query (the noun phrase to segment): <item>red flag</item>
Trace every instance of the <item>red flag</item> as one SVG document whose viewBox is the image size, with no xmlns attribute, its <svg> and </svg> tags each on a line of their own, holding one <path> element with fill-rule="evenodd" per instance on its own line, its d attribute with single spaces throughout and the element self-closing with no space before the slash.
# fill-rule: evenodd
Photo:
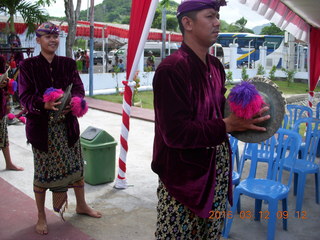
<svg viewBox="0 0 320 240">
<path fill-rule="evenodd" d="M 142 55 L 145 43 L 147 39 L 158 1 L 159 0 L 133 0 L 132 3 L 130 22 L 129 37 L 128 42 L 126 76 L 127 81 L 124 82 L 125 88 L 123 100 L 123 108 L 122 121 L 120 141 L 121 143 L 119 161 L 119 165 L 118 174 L 115 185 L 115 188 L 126 188 L 127 185 L 125 177 L 126 169 L 126 158 L 128 149 L 128 145 L 129 125 L 131 108 L 133 85 L 133 78 L 138 66 L 138 64 Z"/>
</svg>

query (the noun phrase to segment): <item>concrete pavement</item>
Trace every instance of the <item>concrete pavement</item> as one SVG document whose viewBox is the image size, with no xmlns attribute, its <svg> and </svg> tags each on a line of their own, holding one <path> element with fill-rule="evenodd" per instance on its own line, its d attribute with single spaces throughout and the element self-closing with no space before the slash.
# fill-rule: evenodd
<svg viewBox="0 0 320 240">
<path fill-rule="evenodd" d="M 85 239 L 108 240 L 124 240 L 131 239 L 135 240 L 154 239 L 153 234 L 155 229 L 157 196 L 156 198 L 157 176 L 150 169 L 154 131 L 154 125 L 152 121 L 147 121 L 131 118 L 129 138 L 129 149 L 127 157 L 127 179 L 129 186 L 126 190 L 113 189 L 114 183 L 109 183 L 93 186 L 86 184 L 85 189 L 87 202 L 94 208 L 102 212 L 103 216 L 101 219 L 94 219 L 84 216 L 75 214 L 75 199 L 73 191 L 69 189 L 69 207 L 64 215 L 67 223 L 63 223 L 58 217 L 52 220 L 51 232 L 56 231 L 55 224 L 71 224 L 61 230 L 66 232 L 77 229 Z M 24 172 L 4 171 L 4 161 L 1 154 L 0 161 L 0 177 L 18 190 L 17 196 L 34 199 L 32 188 L 33 174 L 33 160 L 31 146 L 26 144 L 24 125 L 12 125 L 8 127 L 9 131 L 10 148 L 13 162 L 25 168 Z M 314 240 L 319 239 L 320 231 L 320 206 L 315 203 L 314 192 L 314 176 L 309 176 L 307 180 L 303 209 L 307 215 L 307 219 L 299 219 L 295 218 L 289 219 L 288 231 L 282 230 L 282 222 L 278 220 L 276 235 L 277 240 L 301 240 L 305 239 Z M 21 211 L 18 217 L 26 224 L 24 231 L 35 237 L 29 238 L 17 238 L 17 217 L 10 217 L 8 211 L 0 207 L 0 216 L 6 216 L 10 220 L 0 222 L 0 239 L 81 239 L 73 235 L 64 235 L 65 237 L 49 235 L 40 237 L 32 234 L 37 215 Z M 89 126 L 100 128 L 106 131 L 119 142 L 121 123 L 121 115 L 97 110 L 90 108 L 87 114 L 79 120 L 82 133 Z M 241 219 L 236 215 L 230 234 L 230 239 L 239 240 L 255 239 L 260 240 L 266 239 L 267 227 L 267 221 L 256 222 L 252 219 Z M 242 197 L 242 210 L 253 212 L 254 201 L 248 198 Z M 294 214 L 295 199 L 290 193 L 289 204 L 289 213 Z M 8 197 L 6 190 L 1 190 L 0 199 L 0 205 L 5 204 Z M 50 212 L 52 208 L 51 193 L 47 193 L 46 206 Z M 32 209 L 36 214 L 35 201 L 29 201 L 24 208 Z M 120 145 L 116 145 L 116 163 L 118 160 Z M 4 229 L 12 233 L 3 238 L 2 233 Z M 14 199 L 16 207 L 20 204 L 19 197 Z M 246 175 L 250 161 L 246 161 L 246 167 L 244 173 Z M 264 171 L 266 166 L 262 166 L 259 170 Z M 265 204 L 262 211 L 266 210 Z"/>
</svg>

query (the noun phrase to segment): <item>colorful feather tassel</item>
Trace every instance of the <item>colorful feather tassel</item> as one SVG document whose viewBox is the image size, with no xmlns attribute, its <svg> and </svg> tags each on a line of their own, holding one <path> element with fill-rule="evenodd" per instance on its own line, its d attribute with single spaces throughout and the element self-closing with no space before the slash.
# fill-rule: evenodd
<svg viewBox="0 0 320 240">
<path fill-rule="evenodd" d="M 10 79 L 8 83 L 8 93 L 11 95 L 13 95 L 17 89 L 17 83 L 14 79 Z"/>
<path fill-rule="evenodd" d="M 12 120 L 17 117 L 12 113 L 8 113 L 7 116 L 9 120 Z"/>
<path fill-rule="evenodd" d="M 73 115 L 77 117 L 81 117 L 86 114 L 87 110 L 88 112 L 88 107 L 86 102 L 83 98 L 77 97 L 72 97 L 70 105 L 71 105 L 71 110 Z"/>
<path fill-rule="evenodd" d="M 62 97 L 62 96 L 64 93 L 65 92 L 61 89 L 56 89 L 52 87 L 50 88 L 48 88 L 45 92 L 43 96 L 43 102 L 46 102 L 55 101 Z"/>
<path fill-rule="evenodd" d="M 250 82 L 243 81 L 243 82 L 239 84 L 232 89 L 231 90 L 228 100 L 229 100 L 229 105 L 232 112 L 237 116 L 245 119 L 249 119 L 255 116 L 266 103 L 265 103 L 263 99 L 253 84 L 249 83 Z"/>
<path fill-rule="evenodd" d="M 20 122 L 24 123 L 25 125 L 26 123 L 26 117 L 22 116 L 18 118 Z"/>
</svg>

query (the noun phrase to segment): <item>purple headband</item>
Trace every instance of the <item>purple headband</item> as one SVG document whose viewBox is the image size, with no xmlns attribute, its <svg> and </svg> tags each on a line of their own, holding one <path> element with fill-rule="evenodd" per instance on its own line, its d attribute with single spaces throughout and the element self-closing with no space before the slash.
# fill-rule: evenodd
<svg viewBox="0 0 320 240">
<path fill-rule="evenodd" d="M 178 7 L 177 12 L 177 16 L 178 16 L 183 13 L 193 11 L 197 11 L 209 8 L 212 8 L 218 11 L 220 10 L 220 6 L 224 6 L 226 5 L 226 1 L 224 0 L 184 0 Z"/>
<path fill-rule="evenodd" d="M 36 36 L 39 37 L 40 37 L 47 34 L 57 34 L 58 36 L 60 29 L 59 31 L 59 27 L 54 24 L 50 22 L 44 22 L 46 23 L 42 23 L 35 32 L 36 32 Z"/>
</svg>

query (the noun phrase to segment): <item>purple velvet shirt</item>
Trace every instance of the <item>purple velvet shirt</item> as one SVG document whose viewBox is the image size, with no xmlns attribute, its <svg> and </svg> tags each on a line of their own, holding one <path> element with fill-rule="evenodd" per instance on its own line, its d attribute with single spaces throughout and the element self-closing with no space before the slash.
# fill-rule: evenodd
<svg viewBox="0 0 320 240">
<path fill-rule="evenodd" d="M 73 87 L 71 91 L 72 97 L 77 96 L 83 98 L 85 94 L 83 84 L 77 70 L 75 61 L 67 57 L 55 56 L 51 64 L 41 55 L 24 60 L 20 66 L 19 85 L 19 93 L 21 104 L 26 108 L 27 112 L 26 133 L 28 142 L 29 142 L 36 148 L 45 151 L 48 149 L 48 111 L 44 109 L 43 95 L 46 89 L 52 87 L 59 89 L 65 90 L 67 86 L 73 83 Z M 72 146 L 79 138 L 79 126 L 77 118 L 75 117 L 69 112 L 66 116 L 66 124 L 69 146 Z"/>
<path fill-rule="evenodd" d="M 225 78 L 224 68 L 217 58 L 207 55 L 207 67 L 199 58 L 184 42 L 181 48 L 163 61 L 156 70 L 153 82 L 155 118 L 155 133 L 152 169 L 159 177 L 170 194 L 200 217 L 207 218 L 211 210 L 214 197 L 215 178 L 216 172 L 215 147 L 223 142 L 228 140 L 225 123 L 222 119 L 225 100 L 224 94 L 227 90 L 224 86 Z M 229 171 L 229 201 L 232 202 L 232 171 Z"/>
</svg>

